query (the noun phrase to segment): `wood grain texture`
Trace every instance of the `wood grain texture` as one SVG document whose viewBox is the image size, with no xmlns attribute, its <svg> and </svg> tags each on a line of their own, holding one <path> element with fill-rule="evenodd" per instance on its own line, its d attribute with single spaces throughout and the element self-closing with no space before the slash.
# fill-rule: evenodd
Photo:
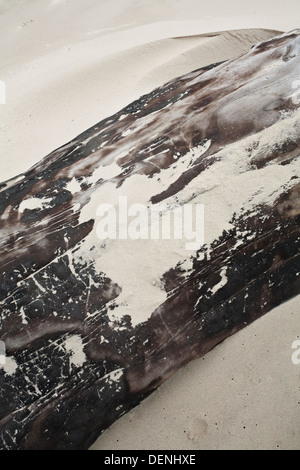
<svg viewBox="0 0 300 470">
<path fill-rule="evenodd" d="M 6 346 L 6 364 L 0 367 L 0 448 L 33 450 L 87 449 L 109 425 L 137 404 L 180 368 L 192 360 L 203 355 L 217 344 L 277 306 L 300 293 L 300 128 L 299 105 L 293 85 L 300 75 L 300 34 L 298 30 L 257 45 L 242 57 L 198 70 L 174 80 L 146 95 L 111 117 L 102 121 L 42 160 L 25 174 L 0 186 L 1 239 L 0 286 L 0 339 Z M 125 197 L 137 177 L 142 177 L 149 207 L 162 202 L 182 204 L 202 200 L 212 190 L 218 193 L 221 201 L 232 194 L 246 195 L 239 211 L 233 207 L 230 219 L 218 235 L 206 245 L 186 255 L 192 267 L 186 271 L 180 259 L 169 267 L 158 280 L 166 298 L 144 322 L 133 322 L 134 315 L 117 315 L 123 306 L 118 303 L 123 286 L 101 269 L 101 254 L 107 247 L 95 244 L 96 214 L 91 203 L 99 197 L 99 204 L 113 200 L 112 188 Z M 225 187 L 221 169 L 227 166 L 237 171 L 237 185 L 244 181 L 245 187 Z M 177 176 L 165 184 L 164 176 L 173 166 Z M 107 168 L 118 165 L 119 171 L 107 178 Z M 143 292 L 137 290 L 131 295 L 140 298 L 143 309 Z M 114 262 L 121 264 L 127 260 L 119 256 Z M 263 186 L 267 180 L 270 184 L 270 192 Z"/>
</svg>

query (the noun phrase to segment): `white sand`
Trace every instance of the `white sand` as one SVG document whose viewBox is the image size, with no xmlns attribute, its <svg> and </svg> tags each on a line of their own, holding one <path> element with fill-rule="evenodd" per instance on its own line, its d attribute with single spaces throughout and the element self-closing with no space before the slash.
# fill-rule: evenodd
<svg viewBox="0 0 300 470">
<path fill-rule="evenodd" d="M 300 0 L 238 0 L 205 2 L 201 0 L 24 0 L 14 1 L 0 0 L 0 80 L 5 80 L 7 92 L 5 105 L 0 104 L 0 180 L 5 180 L 26 170 L 45 155 L 108 115 L 112 114 L 136 98 L 172 78 L 205 65 L 240 55 L 257 42 L 276 34 L 252 28 L 286 31 L 299 27 Z M 299 319 L 300 301 L 298 297 L 226 341 L 201 360 L 195 362 L 176 375 L 138 408 L 123 418 L 101 437 L 94 448 L 105 449 L 139 448 L 158 449 L 235 448 L 300 448 L 299 407 L 299 366 L 291 364 L 292 344 L 300 335 Z M 208 34 L 244 28 L 252 30 L 220 34 Z"/>
<path fill-rule="evenodd" d="M 109 182 L 95 190 L 89 201 L 81 211 L 79 223 L 87 222 L 96 214 L 102 216 L 96 222 L 96 230 L 91 231 L 74 255 L 77 264 L 86 263 L 88 252 L 94 260 L 97 272 L 103 272 L 123 289 L 117 300 L 118 308 L 113 310 L 110 316 L 111 320 L 120 320 L 126 315 L 130 315 L 133 327 L 148 320 L 154 311 L 167 300 L 167 293 L 162 289 L 160 280 L 164 274 L 180 263 L 182 268 L 191 274 L 193 263 L 190 256 L 196 257 L 199 246 L 206 244 L 208 253 L 212 250 L 211 245 L 222 236 L 224 230 L 229 230 L 233 227 L 230 222 L 235 216 L 254 211 L 262 204 L 271 206 L 280 194 L 295 184 L 294 178 L 299 178 L 299 161 L 283 166 L 273 161 L 262 169 L 249 168 L 249 149 L 257 145 L 258 150 L 253 150 L 252 156 L 254 160 L 262 149 L 285 143 L 288 134 L 290 139 L 296 139 L 300 131 L 299 119 L 300 110 L 288 117 L 279 121 L 273 126 L 225 147 L 215 155 L 219 161 L 201 173 L 176 194 L 163 201 L 167 208 L 181 208 L 192 200 L 193 205 L 204 205 L 207 217 L 197 221 L 197 229 L 200 235 L 200 225 L 204 226 L 205 238 L 201 240 L 193 238 L 189 245 L 182 231 L 179 240 L 169 235 L 166 239 L 149 237 L 148 229 L 145 238 L 137 240 L 129 235 L 123 217 L 137 202 L 143 205 L 147 221 L 143 220 L 143 228 L 148 225 L 147 205 L 153 194 L 158 194 L 170 187 L 190 166 L 196 160 L 210 148 L 211 141 L 190 149 L 187 154 L 150 179 L 147 175 L 136 174 L 127 179 L 122 186 L 117 187 L 117 182 Z M 98 213 L 99 201 L 107 201 L 115 213 L 121 212 L 123 221 L 123 236 L 115 236 L 118 229 L 117 224 L 111 223 L 109 231 L 113 235 L 112 239 L 106 240 L 104 250 L 100 247 L 99 238 L 105 241 L 106 237 L 99 235 L 98 224 L 107 233 L 108 216 L 103 217 L 108 207 Z M 171 120 L 161 122 L 154 113 L 138 122 L 139 129 L 144 128 L 138 136 L 141 140 L 150 138 L 147 126 L 151 121 L 156 121 L 150 132 L 164 132 L 164 126 L 169 127 Z M 109 156 L 116 160 L 128 154 L 128 144 L 125 138 Z M 102 171 L 106 174 L 121 174 L 122 168 L 114 163 L 105 167 L 99 166 L 95 172 L 100 178 Z M 35 207 L 40 204 L 40 199 L 31 198 L 22 202 L 20 209 Z M 221 270 L 221 283 L 215 286 L 214 290 L 221 288 L 227 281 L 226 272 Z M 251 103 L 244 100 L 244 105 L 251 115 Z M 121 202 L 123 195 L 126 195 L 126 207 Z M 150 207 L 159 213 L 160 205 Z M 190 218 L 196 223 L 195 210 Z M 46 197 L 41 203 L 46 205 L 49 201 Z M 185 106 L 188 106 L 189 98 L 185 97 Z M 81 189 L 79 184 L 75 188 L 75 192 Z M 253 233 L 243 235 L 253 238 Z M 228 115 L 224 104 L 224 115 Z M 191 244 L 191 249 L 186 247 Z"/>
<path fill-rule="evenodd" d="M 299 413 L 300 394 L 299 389 L 299 366 L 292 364 L 292 342 L 299 334 L 300 314 L 298 297 L 265 316 L 219 345 L 202 359 L 197 360 L 188 365 L 162 386 L 139 406 L 123 417 L 99 438 L 91 449 L 115 450 L 136 449 L 159 450 L 176 449 L 180 450 L 239 449 L 261 450 L 266 449 L 299 449 L 300 438 Z"/>
<path fill-rule="evenodd" d="M 278 30 L 288 30 L 297 27 L 298 0 L 278 1 L 280 11 L 275 14 L 274 1 L 254 2 L 249 6 L 246 1 L 230 2 L 230 8 L 226 6 L 228 2 L 204 2 L 196 0 L 165 1 L 101 0 L 84 0 L 60 1 L 41 0 L 10 2 L 0 0 L 0 80 L 5 81 L 7 90 L 6 106 L 0 105 L 0 127 L 2 134 L 0 144 L 1 180 L 5 180 L 27 169 L 46 155 L 101 119 L 117 111 L 141 95 L 172 78 L 207 64 L 238 55 L 249 49 L 249 45 L 266 37 L 247 33 L 242 40 L 234 34 L 225 37 L 198 37 L 202 34 L 233 29 L 261 27 Z M 273 6 L 266 9 L 266 3 Z"/>
</svg>

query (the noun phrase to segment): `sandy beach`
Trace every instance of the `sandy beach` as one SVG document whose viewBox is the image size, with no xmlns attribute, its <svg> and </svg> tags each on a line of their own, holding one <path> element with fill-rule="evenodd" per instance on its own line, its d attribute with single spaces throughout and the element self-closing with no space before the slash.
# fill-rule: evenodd
<svg viewBox="0 0 300 470">
<path fill-rule="evenodd" d="M 299 27 L 300 0 L 232 1 L 201 2 L 194 0 L 139 0 L 27 0 L 12 1 L 0 0 L 0 80 L 6 84 L 5 103 L 0 104 L 0 180 L 5 181 L 28 169 L 46 155 L 102 119 L 120 110 L 129 103 L 175 77 L 207 65 L 240 56 L 258 42 Z M 98 439 L 90 450 L 153 449 L 157 450 L 184 449 L 300 449 L 300 411 L 299 364 L 292 363 L 293 343 L 300 338 L 300 299 L 299 295 L 222 343 L 201 359 L 194 361 L 176 374 L 140 405 L 119 420 Z"/>
</svg>

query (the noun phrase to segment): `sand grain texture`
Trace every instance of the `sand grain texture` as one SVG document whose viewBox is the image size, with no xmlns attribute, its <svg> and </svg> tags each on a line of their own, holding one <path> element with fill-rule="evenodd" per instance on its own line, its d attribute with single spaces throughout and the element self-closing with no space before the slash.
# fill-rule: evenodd
<svg viewBox="0 0 300 470">
<path fill-rule="evenodd" d="M 293 98 L 292 82 L 299 74 L 299 30 L 259 44 L 245 55 L 221 64 L 214 64 L 170 81 L 93 127 L 43 159 L 23 175 L 2 185 L 1 196 L 3 260 L 1 293 L 2 315 L 1 338 L 5 343 L 10 362 L 3 367 L 1 438 L 3 448 L 46 449 L 68 449 L 87 448 L 102 430 L 135 405 L 184 365 L 207 352 L 217 344 L 282 303 L 299 294 L 299 125 L 299 105 Z M 163 202 L 172 207 L 190 202 L 204 204 L 209 215 L 204 246 L 188 254 L 183 241 L 111 240 L 100 246 L 95 230 L 98 201 L 116 204 L 121 195 L 126 195 L 131 203 L 144 203 L 151 207 Z M 190 440 L 198 442 L 208 429 L 202 417 L 191 425 Z"/>
</svg>

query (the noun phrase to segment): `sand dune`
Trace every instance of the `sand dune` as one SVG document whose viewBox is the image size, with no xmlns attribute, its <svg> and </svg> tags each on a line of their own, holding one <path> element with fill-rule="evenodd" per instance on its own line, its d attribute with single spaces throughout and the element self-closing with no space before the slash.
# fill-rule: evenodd
<svg viewBox="0 0 300 470">
<path fill-rule="evenodd" d="M 299 419 L 299 380 L 297 367 L 291 361 L 291 343 L 299 326 L 299 297 L 273 311 L 250 326 L 219 345 L 202 359 L 196 360 L 178 373 L 138 407 L 112 425 L 98 440 L 90 450 L 115 450 L 134 449 L 163 450 L 174 449 L 183 450 L 190 449 L 194 450 L 227 449 L 271 450 L 298 449 L 300 440 Z"/>
<path fill-rule="evenodd" d="M 236 57 L 249 49 L 252 45 L 275 35 L 277 31 L 286 31 L 299 27 L 300 0 L 262 0 L 221 2 L 217 0 L 206 2 L 194 0 L 71 0 L 39 0 L 11 2 L 0 0 L 0 80 L 6 81 L 6 105 L 0 105 L 0 180 L 9 179 L 26 170 L 46 155 L 101 119 L 117 111 L 138 97 L 170 79 L 208 64 Z M 92 449 L 125 449 L 284 448 L 299 448 L 300 437 L 299 420 L 299 367 L 291 363 L 292 343 L 299 335 L 299 296 L 222 344 L 201 360 L 191 364 L 159 389 L 157 393 L 118 422 L 99 439 Z"/>
<path fill-rule="evenodd" d="M 216 33 L 212 36 L 198 35 L 181 38 L 173 38 L 161 39 L 133 46 L 132 36 L 120 39 L 119 31 L 111 36 L 92 38 L 85 41 L 54 49 L 50 52 L 46 49 L 34 58 L 29 58 L 25 65 L 21 66 L 19 62 L 2 68 L 1 77 L 7 84 L 7 105 L 1 109 L 1 128 L 5 134 L 0 142 L 1 156 L 1 181 L 6 180 L 27 169 L 46 155 L 101 119 L 112 114 L 147 92 L 173 78 L 206 65 L 238 56 L 247 51 L 253 44 L 274 36 L 277 32 L 266 30 L 246 30 L 227 33 Z M 18 168 L 10 163 L 18 160 Z M 19 127 L 16 135 L 15 124 Z M 22 149 L 22 157 L 20 160 L 20 149 Z"/>
</svg>

